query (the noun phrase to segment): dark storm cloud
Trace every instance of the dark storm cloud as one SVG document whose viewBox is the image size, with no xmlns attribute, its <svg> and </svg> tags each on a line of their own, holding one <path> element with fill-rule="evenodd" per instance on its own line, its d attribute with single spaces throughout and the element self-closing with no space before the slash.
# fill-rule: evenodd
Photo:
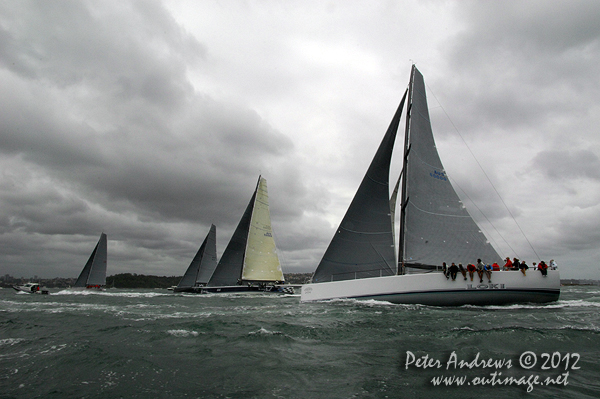
<svg viewBox="0 0 600 399">
<path fill-rule="evenodd" d="M 66 104 L 73 107 L 90 106 L 79 122 L 64 105 L 44 105 L 40 114 L 39 105 L 27 98 L 11 107 L 15 99 L 6 99 L 5 109 L 15 109 L 3 115 L 2 124 L 5 128 L 0 140 L 0 151 L 23 154 L 24 158 L 93 191 L 99 191 L 116 200 L 125 199 L 166 217 L 197 218 L 199 212 L 189 205 L 193 202 L 226 204 L 238 183 L 255 175 L 268 164 L 270 156 L 279 157 L 292 150 L 291 141 L 269 127 L 254 111 L 223 105 L 203 95 L 193 93 L 185 77 L 184 54 L 191 49 L 203 50 L 202 46 L 186 35 L 153 3 L 133 3 L 135 13 L 120 15 L 118 10 L 96 10 L 93 5 L 60 3 L 59 10 L 33 6 L 27 16 L 41 23 L 28 26 L 36 31 L 13 33 L 14 50 L 25 46 L 43 49 L 45 53 L 31 58 L 22 74 L 28 79 L 68 86 L 77 85 L 93 92 L 93 98 L 83 97 L 84 103 Z M 212 190 L 230 175 L 234 176 L 231 187 Z M 39 92 L 39 101 L 52 103 L 53 93 Z M 59 21 L 50 19 L 45 25 L 42 16 L 57 15 Z M 152 47 L 169 49 L 164 54 Z M 250 161 L 254 161 L 254 170 L 248 171 Z M 70 80 L 70 73 L 78 75 Z"/>
<path fill-rule="evenodd" d="M 5 175 L 0 190 L 0 227 L 5 234 L 1 245 L 30 252 L 19 263 L 39 264 L 32 246 L 58 235 L 72 243 L 74 234 L 86 234 L 90 252 L 100 231 L 109 232 L 109 240 L 122 243 L 111 250 L 111 259 L 133 262 L 154 257 L 169 263 L 169 257 L 188 256 L 189 244 L 181 241 L 181 234 L 215 223 L 224 227 L 219 233 L 227 235 L 236 223 L 250 198 L 260 172 L 283 182 L 296 193 L 302 192 L 300 180 L 289 161 L 293 158 L 294 146 L 288 138 L 274 129 L 247 105 L 221 102 L 194 90 L 186 75 L 188 66 L 206 61 L 207 47 L 185 32 L 158 2 L 97 3 L 93 2 L 20 2 L 0 4 L 0 85 L 7 96 L 0 97 L 0 153 L 4 154 Z M 22 233 L 35 234 L 38 239 L 15 244 Z M 295 204 L 298 200 L 283 194 L 283 202 Z M 201 233 L 195 232 L 188 240 L 198 240 Z"/>
<path fill-rule="evenodd" d="M 217 225 L 217 247 L 220 255 L 254 190 L 259 173 L 268 180 L 273 227 L 284 266 L 303 271 L 314 270 L 357 187 L 405 87 L 412 58 L 425 76 L 434 131 L 444 166 L 463 191 L 464 203 L 485 230 L 495 232 L 486 219 L 498 224 L 498 231 L 510 239 L 521 233 L 477 165 L 461 163 L 470 151 L 458 149 L 456 129 L 470 146 L 513 215 L 542 251 L 590 249 L 600 215 L 593 207 L 600 201 L 598 174 L 597 106 L 600 89 L 598 78 L 600 5 L 595 2 L 390 2 L 329 4 L 297 2 L 230 3 L 165 1 L 75 2 L 14 1 L 0 3 L 0 232 L 0 273 L 77 276 L 103 230 L 109 237 L 109 273 L 128 272 L 181 275 L 213 222 Z M 398 160 L 392 165 L 396 177 L 401 167 Z M 548 157 L 560 158 L 551 164 L 541 164 Z"/>
<path fill-rule="evenodd" d="M 543 124 L 548 120 L 575 113 L 585 114 L 586 101 L 600 93 L 600 87 L 595 70 L 600 48 L 600 3 L 593 1 L 552 2 L 536 1 L 517 2 L 466 2 L 457 7 L 457 15 L 464 25 L 460 33 L 449 38 L 444 50 L 451 70 L 450 78 L 439 82 L 438 94 L 445 99 L 451 98 L 455 106 L 461 105 L 463 117 L 459 123 L 464 132 L 471 131 L 472 124 L 496 126 L 506 130 L 505 134 L 513 128 Z"/>
</svg>

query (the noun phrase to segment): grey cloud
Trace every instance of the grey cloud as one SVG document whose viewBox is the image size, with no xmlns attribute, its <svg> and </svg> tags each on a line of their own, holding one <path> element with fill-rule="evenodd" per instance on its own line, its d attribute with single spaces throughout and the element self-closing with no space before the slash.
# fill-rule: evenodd
<svg viewBox="0 0 600 399">
<path fill-rule="evenodd" d="M 573 151 L 561 150 L 547 150 L 539 153 L 534 157 L 531 163 L 531 168 L 541 172 L 552 179 L 585 178 L 600 181 L 600 159 L 596 154 L 589 150 L 577 150 Z"/>
<path fill-rule="evenodd" d="M 300 177 L 294 171 L 294 147 L 291 140 L 271 127 L 260 115 L 245 104 L 218 101 L 203 93 L 195 92 L 185 72 L 192 63 L 203 62 L 208 49 L 181 28 L 158 2 L 104 3 L 88 2 L 0 4 L 0 46 L 3 86 L 9 95 L 0 99 L 4 112 L 0 114 L 0 154 L 4 154 L 5 174 L 0 184 L 0 228 L 5 233 L 0 244 L 29 254 L 20 260 L 10 259 L 9 264 L 30 268 L 39 263 L 40 251 L 31 250 L 36 245 L 45 245 L 59 237 L 66 243 L 74 244 L 80 234 L 85 234 L 92 244 L 102 230 L 108 233 L 114 267 L 120 263 L 138 265 L 145 260 L 164 259 L 163 268 L 186 255 L 195 245 L 195 236 L 210 223 L 218 223 L 221 243 L 235 225 L 248 202 L 259 174 L 263 172 L 268 180 L 281 183 L 290 193 L 273 193 L 273 198 L 282 197 L 282 203 L 297 205 L 306 192 Z M 299 215 L 297 210 L 289 212 L 285 206 L 278 206 L 285 216 Z M 35 234 L 37 240 L 23 240 L 23 234 Z"/>
<path fill-rule="evenodd" d="M 585 115 L 589 102 L 600 94 L 600 85 L 594 67 L 599 63 L 600 37 L 600 4 L 592 1 L 554 2 L 529 1 L 525 2 L 468 2 L 456 7 L 456 12 L 464 27 L 461 31 L 448 39 L 444 50 L 452 78 L 437 82 L 436 86 L 444 104 L 451 104 L 457 112 L 452 114 L 465 133 L 472 133 L 476 126 L 489 125 L 488 129 L 479 135 L 500 128 L 505 135 L 517 132 L 516 128 L 535 127 L 574 114 Z"/>
<path fill-rule="evenodd" d="M 543 219 L 573 203 L 589 208 L 598 182 L 596 111 L 600 87 L 597 77 L 599 4 L 592 2 L 471 2 L 414 4 L 415 12 L 408 19 L 405 4 L 324 6 L 287 4 L 264 12 L 270 3 L 233 5 L 227 11 L 207 3 L 171 4 L 154 1 L 60 2 L 25 1 L 0 3 L 0 224 L 0 263 L 12 273 L 77 275 L 102 230 L 109 235 L 109 272 L 182 273 L 212 223 L 217 224 L 218 250 L 221 254 L 250 197 L 260 173 L 268 179 L 273 227 L 284 264 L 309 272 L 317 265 L 389 121 L 407 79 L 408 59 L 428 59 L 419 66 L 441 103 L 468 142 L 486 149 L 486 169 L 525 230 L 536 231 L 534 239 L 551 251 L 555 242 L 590 248 L 589 240 L 575 235 L 593 215 L 549 221 Z M 490 219 L 514 237 L 514 229 L 490 187 L 469 166 L 449 171 Z M 433 126 L 440 143 L 453 143 L 448 130 Z M 495 157 L 505 157 L 505 152 L 520 158 L 521 164 L 497 163 Z M 541 189 L 552 192 L 552 200 L 539 204 L 536 192 Z M 578 133 L 568 150 L 561 147 L 566 134 Z M 561 158 L 552 164 L 541 164 L 545 156 Z M 434 97 L 429 95 L 432 117 L 437 112 Z"/>
</svg>

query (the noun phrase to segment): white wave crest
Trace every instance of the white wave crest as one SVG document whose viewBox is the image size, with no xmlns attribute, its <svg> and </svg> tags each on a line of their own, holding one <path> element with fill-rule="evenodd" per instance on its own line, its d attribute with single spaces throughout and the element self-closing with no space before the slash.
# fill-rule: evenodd
<svg viewBox="0 0 600 399">
<path fill-rule="evenodd" d="M 25 340 L 22 338 L 6 338 L 4 339 L 0 339 L 0 346 L 11 346 L 23 341 Z"/>
<path fill-rule="evenodd" d="M 279 331 L 272 331 L 268 330 L 263 327 L 260 328 L 260 329 L 256 331 L 252 331 L 247 334 L 252 335 L 282 335 L 283 333 Z"/>
<path fill-rule="evenodd" d="M 176 329 L 178 330 L 168 330 L 167 333 L 174 336 L 179 337 L 187 337 L 192 336 L 196 337 L 200 334 L 197 331 L 181 329 Z"/>
</svg>

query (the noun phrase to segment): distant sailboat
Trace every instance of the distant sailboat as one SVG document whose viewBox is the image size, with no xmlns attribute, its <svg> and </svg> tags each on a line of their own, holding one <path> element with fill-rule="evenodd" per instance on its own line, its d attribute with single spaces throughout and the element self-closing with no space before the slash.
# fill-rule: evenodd
<svg viewBox="0 0 600 399">
<path fill-rule="evenodd" d="M 216 242 L 216 225 L 211 225 L 209 232 L 192 261 L 178 285 L 173 290 L 176 292 L 199 292 L 200 289 L 207 284 L 217 265 Z"/>
<path fill-rule="evenodd" d="M 267 185 L 266 180 L 259 176 L 256 188 L 248 205 L 207 286 L 202 288 L 201 293 L 218 292 L 264 291 L 276 291 L 280 289 L 279 284 L 284 284 L 284 278 L 272 232 L 269 208 Z"/>
<path fill-rule="evenodd" d="M 101 288 L 106 285 L 107 257 L 107 234 L 102 233 L 98 242 L 90 257 L 72 288 L 84 289 L 87 288 Z"/>
<path fill-rule="evenodd" d="M 377 299 L 397 303 L 415 303 L 431 305 L 460 305 L 467 304 L 484 305 L 526 302 L 546 302 L 558 300 L 560 293 L 560 279 L 558 271 L 549 271 L 547 276 L 532 271 L 526 276 L 514 271 L 494 271 L 490 281 L 462 279 L 449 280 L 440 273 L 421 273 L 425 270 L 432 270 L 444 262 L 468 265 L 480 257 L 485 263 L 501 262 L 501 258 L 488 241 L 462 204 L 445 172 L 436 148 L 430 123 L 423 77 L 413 64 L 409 87 L 402 100 L 362 182 L 342 221 L 313 276 L 311 284 L 303 285 L 301 301 L 309 301 L 339 298 L 354 298 Z M 396 196 L 396 189 L 389 199 L 389 174 L 392 152 L 404 104 L 408 99 L 400 211 L 400 234 L 396 259 L 393 219 Z"/>
</svg>

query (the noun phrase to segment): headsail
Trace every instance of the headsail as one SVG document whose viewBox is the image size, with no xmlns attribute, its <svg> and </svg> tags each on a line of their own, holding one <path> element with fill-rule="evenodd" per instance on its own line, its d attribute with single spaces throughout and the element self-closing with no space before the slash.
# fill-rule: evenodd
<svg viewBox="0 0 600 399">
<path fill-rule="evenodd" d="M 396 265 L 393 234 L 390 210 L 389 185 L 389 172 L 392 152 L 406 95 L 405 93 L 385 135 L 341 223 L 314 274 L 312 282 L 319 282 L 354 279 L 359 278 L 392 275 L 396 273 Z"/>
<path fill-rule="evenodd" d="M 75 283 L 73 287 L 104 286 L 106 283 L 107 257 L 107 235 L 102 232 L 99 240 L 91 255 Z"/>
<path fill-rule="evenodd" d="M 399 262 L 404 262 L 404 266 L 440 265 L 444 262 L 466 263 L 474 263 L 478 257 L 487 263 L 497 262 L 501 259 L 469 214 L 453 188 L 440 160 L 435 144 L 430 121 L 423 77 L 413 64 L 411 77 L 406 138 L 403 192 L 402 201 L 401 237 Z"/>
<path fill-rule="evenodd" d="M 253 211 L 249 230 L 242 277 L 242 281 L 279 281 L 283 282 L 284 278 L 277 252 L 272 230 L 270 216 L 268 197 L 267 184 L 266 180 L 260 176 L 256 193 Z"/>
<path fill-rule="evenodd" d="M 210 228 L 209 232 L 200 247 L 184 275 L 177 286 L 178 289 L 190 287 L 194 287 L 200 285 L 204 285 L 208 282 L 214 271 L 217 265 L 216 246 L 216 227 L 213 223 Z"/>
<path fill-rule="evenodd" d="M 283 275 L 277 254 L 271 227 L 266 180 L 259 176 L 257 186 L 245 211 L 207 286 L 229 286 L 239 284 L 243 281 L 283 281 Z"/>
</svg>

